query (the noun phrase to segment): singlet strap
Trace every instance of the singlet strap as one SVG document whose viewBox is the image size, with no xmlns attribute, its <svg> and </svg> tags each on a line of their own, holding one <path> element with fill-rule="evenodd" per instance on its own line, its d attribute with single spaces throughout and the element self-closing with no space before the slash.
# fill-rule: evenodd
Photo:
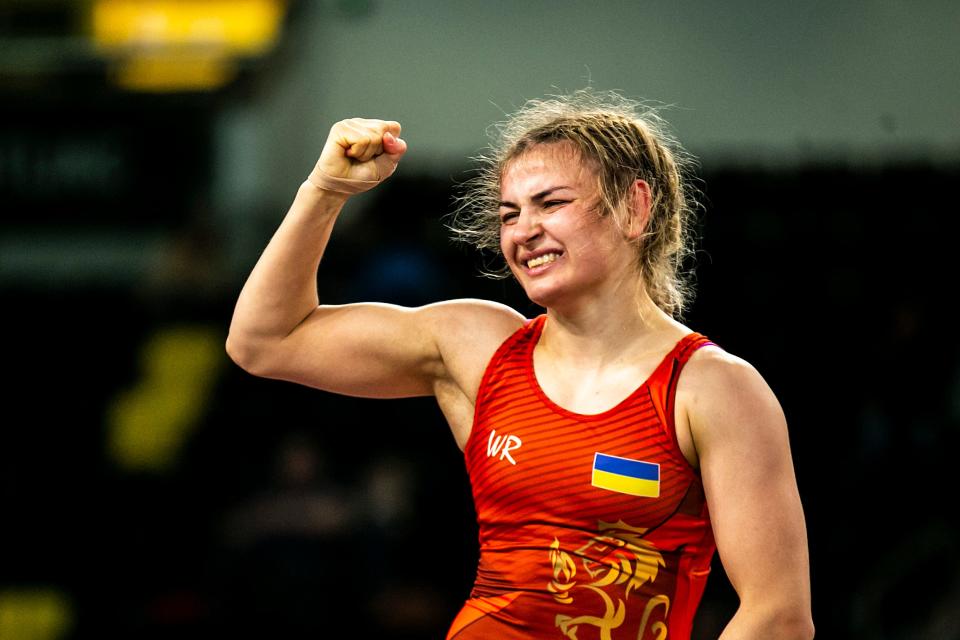
<svg viewBox="0 0 960 640">
<path fill-rule="evenodd" d="M 675 408 L 677 385 L 683 367 L 699 348 L 717 345 L 701 334 L 695 332 L 687 335 L 679 341 L 650 378 L 648 388 L 653 404 L 660 415 L 662 424 L 665 425 L 679 453 L 679 444 L 676 433 L 675 416 Z"/>
<path fill-rule="evenodd" d="M 480 409 L 488 401 L 488 397 L 496 383 L 506 375 L 524 371 L 527 355 L 539 336 L 546 318 L 545 313 L 532 319 L 526 319 L 522 325 L 502 342 L 489 361 L 482 376 L 475 401 L 474 415 L 470 434 L 464 448 L 464 452 L 469 446 L 475 431 Z"/>
</svg>

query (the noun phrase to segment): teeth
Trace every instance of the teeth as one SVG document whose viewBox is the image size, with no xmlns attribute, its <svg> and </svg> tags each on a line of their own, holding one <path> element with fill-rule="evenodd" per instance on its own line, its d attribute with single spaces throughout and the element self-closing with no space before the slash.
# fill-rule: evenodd
<svg viewBox="0 0 960 640">
<path fill-rule="evenodd" d="M 553 262 L 559 257 L 557 253 L 548 253 L 530 260 L 527 263 L 528 268 L 533 268 L 545 264 Z"/>
</svg>

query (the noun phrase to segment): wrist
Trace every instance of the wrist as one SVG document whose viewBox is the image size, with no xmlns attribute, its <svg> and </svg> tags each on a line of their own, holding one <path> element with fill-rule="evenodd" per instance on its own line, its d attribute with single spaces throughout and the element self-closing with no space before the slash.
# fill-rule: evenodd
<svg viewBox="0 0 960 640">
<path fill-rule="evenodd" d="M 349 195 L 364 192 L 373 188 L 379 184 L 380 179 L 370 180 L 365 180 L 350 178 L 333 176 L 328 174 L 321 169 L 319 163 L 308 176 L 307 180 L 319 189 Z"/>
<path fill-rule="evenodd" d="M 313 200 L 319 199 L 324 202 L 334 207 L 338 210 L 349 198 L 351 194 L 326 188 L 317 184 L 308 177 L 301 184 L 298 191 L 298 195 L 303 195 Z"/>
</svg>

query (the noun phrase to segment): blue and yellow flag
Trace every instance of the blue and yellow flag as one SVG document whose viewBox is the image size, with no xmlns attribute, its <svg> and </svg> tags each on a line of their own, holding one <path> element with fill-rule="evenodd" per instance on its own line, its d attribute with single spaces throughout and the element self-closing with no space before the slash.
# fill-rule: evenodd
<svg viewBox="0 0 960 640">
<path fill-rule="evenodd" d="M 636 496 L 655 498 L 659 496 L 660 474 L 660 464 L 641 461 L 599 453 L 595 453 L 591 484 L 596 487 Z"/>
</svg>

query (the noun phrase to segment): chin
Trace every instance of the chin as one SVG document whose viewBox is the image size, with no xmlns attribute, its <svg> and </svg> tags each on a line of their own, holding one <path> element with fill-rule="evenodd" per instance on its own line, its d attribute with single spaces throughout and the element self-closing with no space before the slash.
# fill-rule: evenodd
<svg viewBox="0 0 960 640">
<path fill-rule="evenodd" d="M 536 305 L 546 308 L 554 306 L 561 298 L 560 292 L 554 287 L 546 287 L 535 284 L 529 285 L 523 287 L 527 298 Z"/>
</svg>

